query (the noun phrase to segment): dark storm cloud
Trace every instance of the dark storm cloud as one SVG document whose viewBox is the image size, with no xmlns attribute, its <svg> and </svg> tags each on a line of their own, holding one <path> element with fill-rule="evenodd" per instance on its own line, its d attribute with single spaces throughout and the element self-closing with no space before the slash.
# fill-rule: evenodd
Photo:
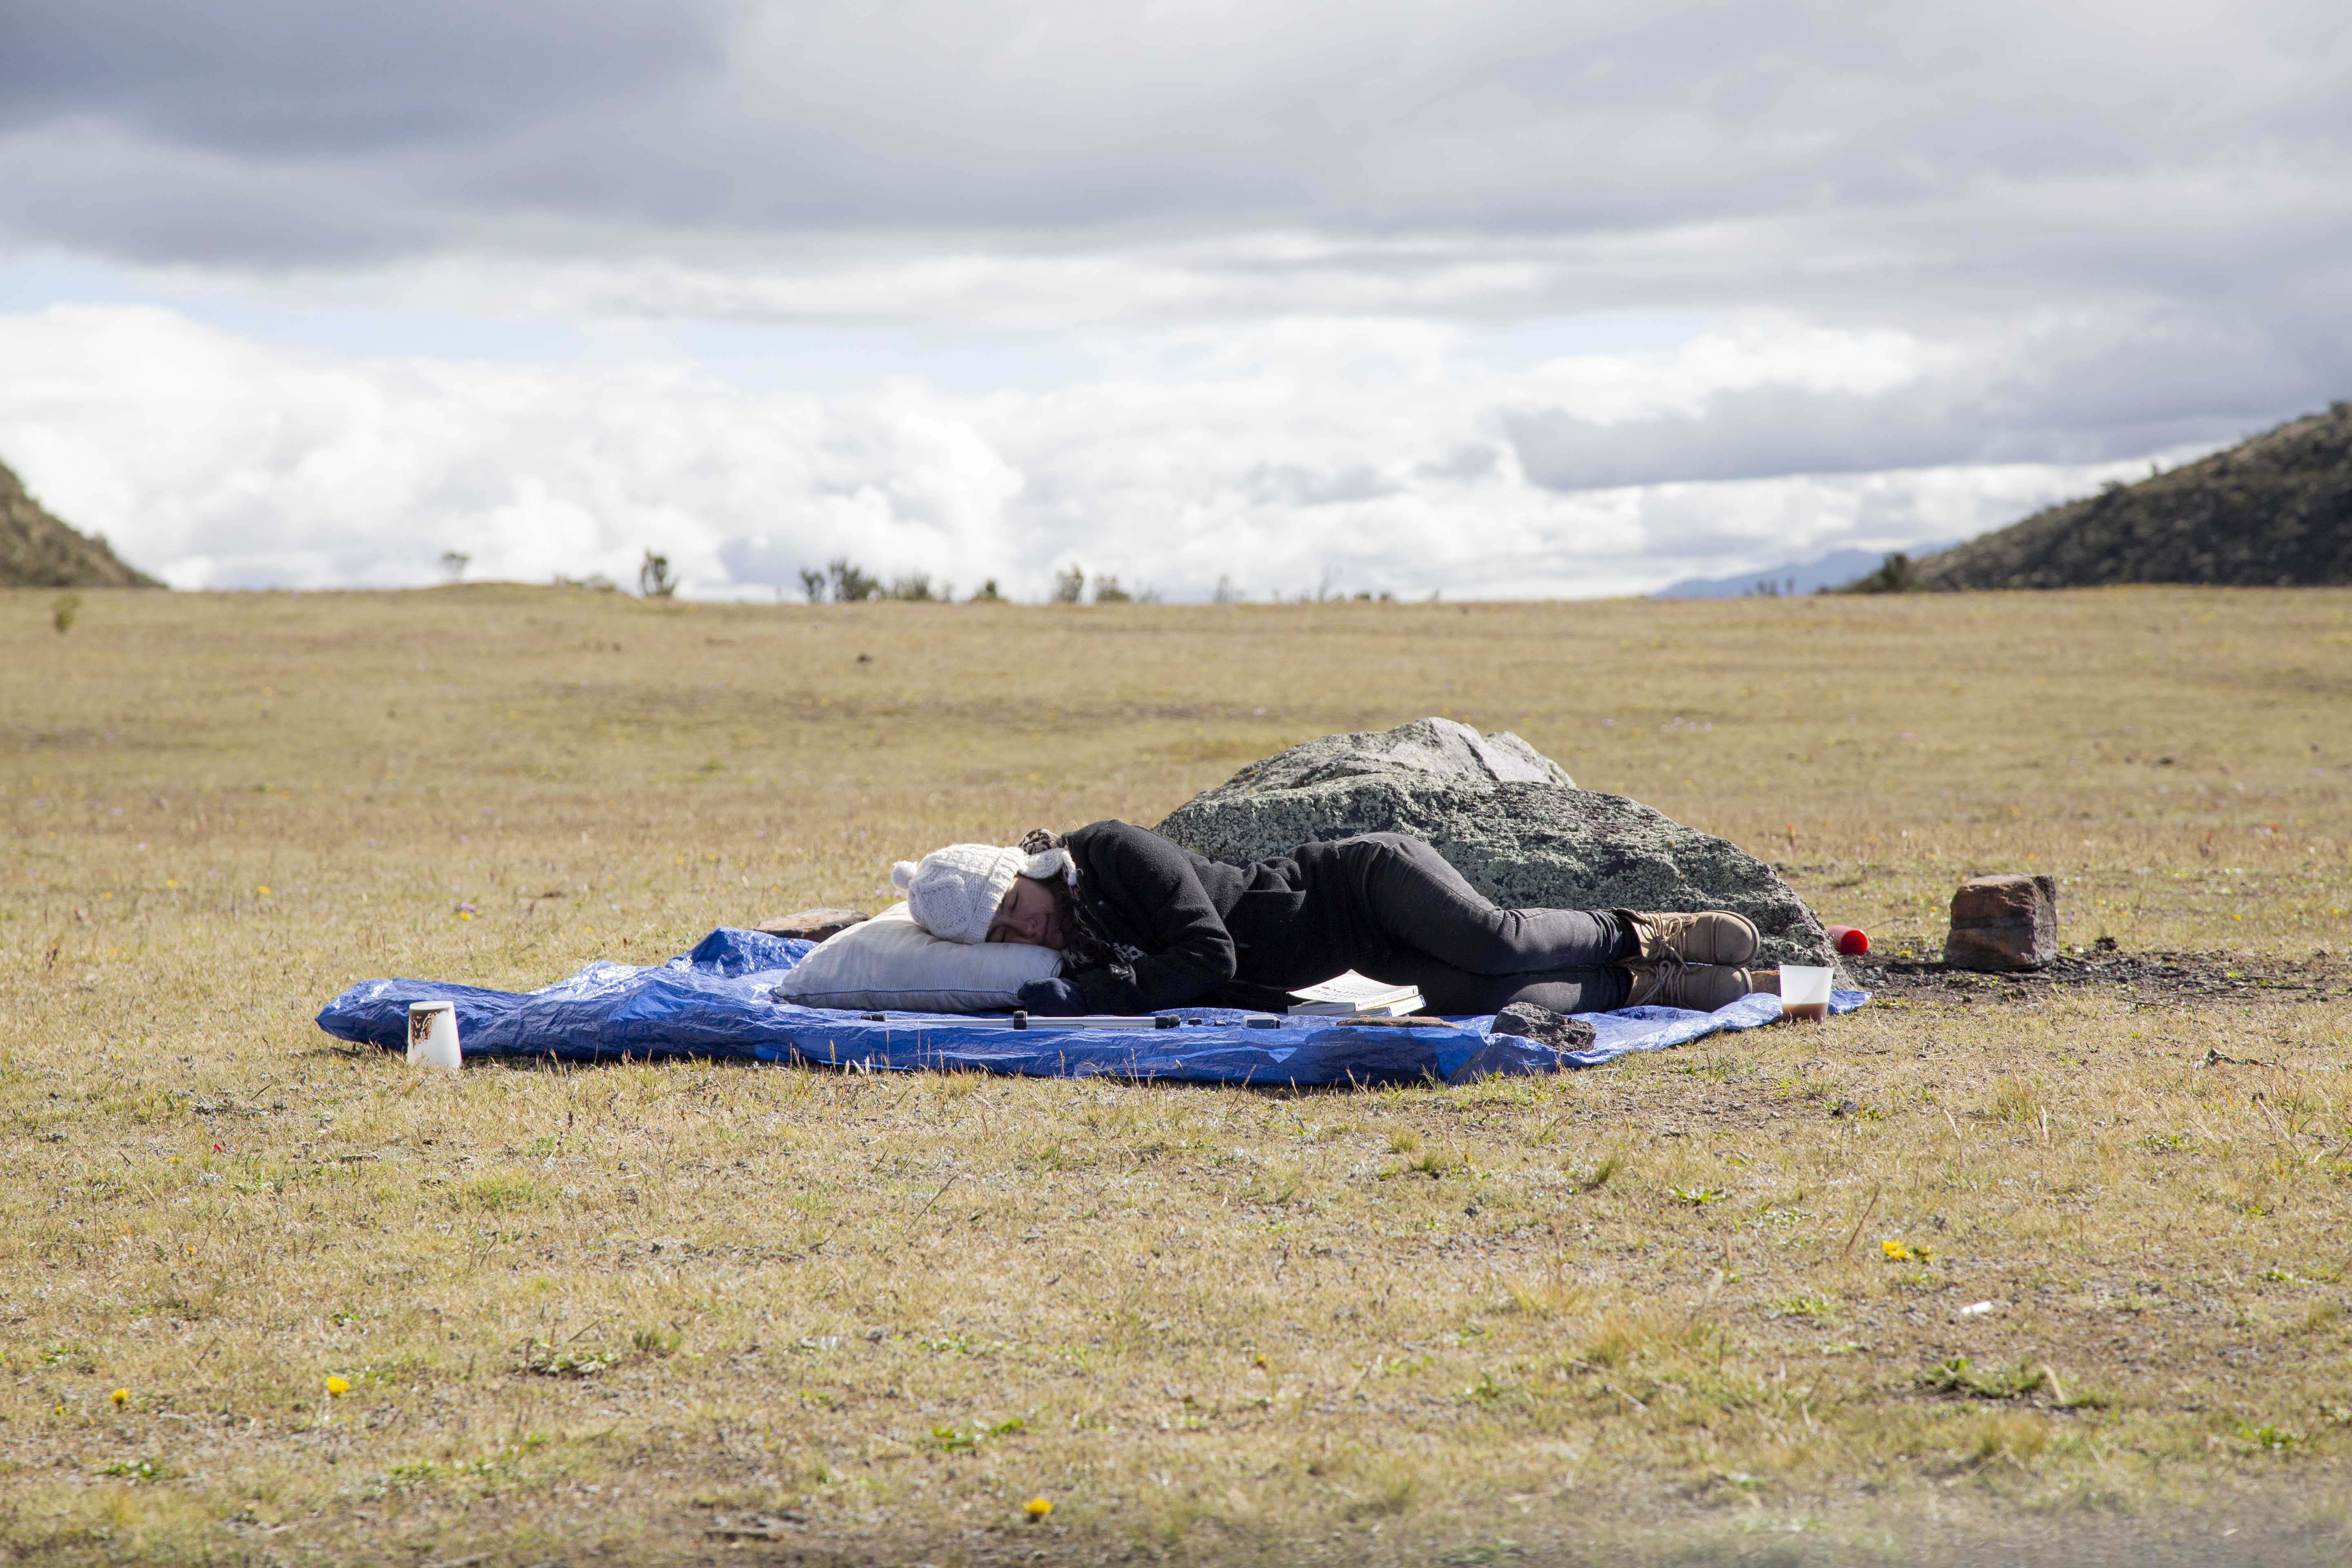
<svg viewBox="0 0 2352 1568">
<path fill-rule="evenodd" d="M 1614 234 L 1790 215 L 1883 214 L 1891 235 L 1944 210 L 1984 215 L 2054 181 L 2179 192 L 2184 177 L 2253 167 L 2340 174 L 2347 70 L 2332 5 L 1978 7 L 1702 4 L 1561 6 L 1541 0 L 1441 5 L 1332 0 L 1250 6 L 1084 6 L 907 0 L 821 5 L 612 0 L 570 5 L 427 0 L 395 5 L 293 0 L 18 0 L 0 21 L 0 118 L 27 152 L 73 155 L 64 127 L 116 131 L 101 176 L 131 188 L 171 181 L 190 150 L 312 177 L 275 187 L 289 204 L 331 187 L 370 198 L 413 245 L 511 240 L 518 214 L 540 215 L 640 246 L 858 226 L 1005 231 L 1109 224 L 1200 231 L 1272 224 L 1360 233 Z M 264 263 L 302 226 L 229 224 Z M 11 200 L 20 237 L 42 238 L 53 206 Z M 153 240 L 127 221 L 113 244 L 148 256 Z M 77 243 L 107 245 L 109 225 L 67 223 Z M 0 196 L 23 182 L 22 159 L 0 161 Z"/>
<path fill-rule="evenodd" d="M 685 0 L 596 0 L 592 4 L 495 5 L 478 0 L 399 0 L 395 3 L 337 4 L 306 0 L 16 0 L 0 13 L 0 127 L 19 128 L 54 120 L 110 121 L 172 143 L 269 159 L 362 154 L 421 141 L 471 138 L 586 104 L 626 101 L 650 85 L 717 60 L 719 43 L 713 6 Z"/>
</svg>

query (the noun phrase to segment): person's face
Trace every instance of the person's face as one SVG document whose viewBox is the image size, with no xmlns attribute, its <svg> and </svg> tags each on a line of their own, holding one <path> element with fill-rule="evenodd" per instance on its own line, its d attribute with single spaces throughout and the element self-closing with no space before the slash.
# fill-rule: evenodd
<svg viewBox="0 0 2352 1568">
<path fill-rule="evenodd" d="M 1011 942 L 1035 945 L 1059 950 L 1065 946 L 1051 890 L 1043 882 L 1025 877 L 1016 877 L 999 906 L 985 938 L 988 942 Z"/>
</svg>

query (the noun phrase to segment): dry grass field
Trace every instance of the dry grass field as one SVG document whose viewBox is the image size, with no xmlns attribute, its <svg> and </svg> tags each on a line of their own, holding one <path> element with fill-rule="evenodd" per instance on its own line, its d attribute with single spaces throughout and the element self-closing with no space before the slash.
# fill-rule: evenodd
<svg viewBox="0 0 2352 1568">
<path fill-rule="evenodd" d="M 413 595 L 93 595 L 64 635 L 39 593 L 0 597 L 0 1553 L 21 1563 L 1264 1562 L 2341 1562 L 2352 1549 L 2352 593 L 2205 591 L 1525 605 L 719 606 L 479 586 Z M 1986 869 L 2056 873 L 2069 942 L 2204 954 L 2205 994 L 2101 984 L 1915 988 L 1825 1027 L 1780 1026 L 1555 1079 L 1335 1094 L 687 1066 L 422 1075 L 314 1030 L 318 1005 L 355 979 L 398 973 L 528 988 L 601 956 L 658 962 L 715 926 L 818 902 L 877 905 L 887 863 L 944 841 L 1115 816 L 1147 823 L 1242 763 L 1307 735 L 1438 713 L 1522 733 L 1589 786 L 1628 793 L 1774 859 L 1824 915 L 1932 953 L 1952 883 Z"/>
</svg>

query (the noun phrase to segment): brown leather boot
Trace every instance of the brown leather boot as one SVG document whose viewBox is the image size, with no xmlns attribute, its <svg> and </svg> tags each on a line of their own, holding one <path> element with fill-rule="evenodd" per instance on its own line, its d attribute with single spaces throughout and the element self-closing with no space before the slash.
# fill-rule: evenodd
<svg viewBox="0 0 2352 1568">
<path fill-rule="evenodd" d="M 1635 963 L 1625 965 L 1633 978 L 1624 1006 L 1658 1005 L 1703 1012 L 1712 1012 L 1748 994 L 1752 988 L 1750 973 L 1744 967 L 1689 963 L 1671 952 L 1653 963 Z"/>
<path fill-rule="evenodd" d="M 1689 963 L 1710 965 L 1740 965 L 1750 962 L 1760 949 L 1759 934 L 1755 925 L 1743 916 L 1731 911 L 1678 912 L 1639 912 L 1622 910 L 1614 911 L 1631 926 L 1638 944 L 1630 963 L 1652 963 L 1671 955 Z"/>
</svg>

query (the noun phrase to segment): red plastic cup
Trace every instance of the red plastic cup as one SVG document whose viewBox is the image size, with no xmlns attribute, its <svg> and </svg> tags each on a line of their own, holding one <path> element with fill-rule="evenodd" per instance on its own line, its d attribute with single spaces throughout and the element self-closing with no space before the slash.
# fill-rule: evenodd
<svg viewBox="0 0 2352 1568">
<path fill-rule="evenodd" d="M 1827 933 L 1836 952 L 1843 955 L 1853 956 L 1864 954 L 1869 951 L 1870 944 L 1868 935 L 1859 928 L 1833 925 L 1827 928 Z"/>
</svg>

